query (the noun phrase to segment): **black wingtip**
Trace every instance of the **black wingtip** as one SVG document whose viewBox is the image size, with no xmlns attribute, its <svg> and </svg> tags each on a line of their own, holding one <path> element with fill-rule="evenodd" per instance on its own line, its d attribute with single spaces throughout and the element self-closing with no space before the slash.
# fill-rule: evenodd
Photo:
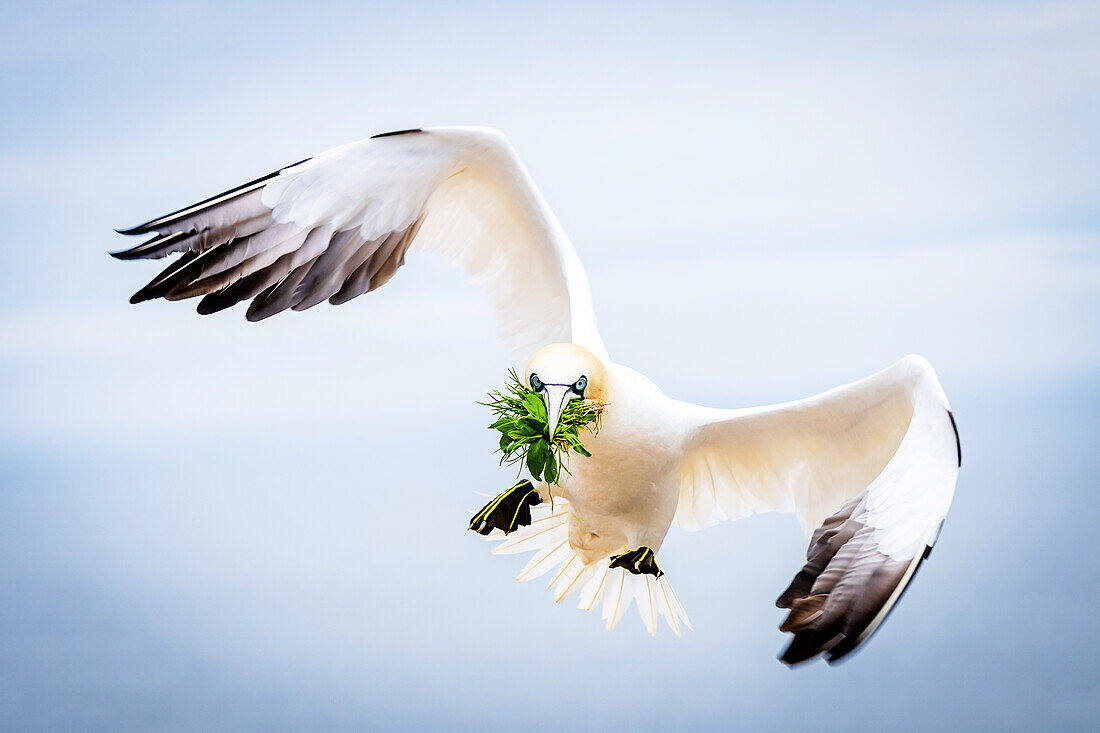
<svg viewBox="0 0 1100 733">
<path fill-rule="evenodd" d="M 916 565 L 898 594 L 883 616 L 877 619 L 877 623 L 872 627 L 868 625 L 854 631 L 824 653 L 824 657 L 829 665 L 835 665 L 859 650 L 863 649 L 867 641 L 877 633 L 898 606 L 901 600 L 908 591 L 924 563 L 931 553 L 932 546 L 928 545 L 916 561 Z"/>
<path fill-rule="evenodd" d="M 227 199 L 245 192 L 277 176 L 284 171 L 307 162 L 311 159 L 307 158 L 245 183 L 186 207 L 127 229 L 114 229 L 119 234 L 127 236 L 150 233 L 157 227 L 163 228 L 171 223 L 173 219 L 186 212 L 200 210 L 205 206 L 221 199 Z"/>
<path fill-rule="evenodd" d="M 421 133 L 424 131 L 420 128 L 409 128 L 411 129 L 406 129 L 381 133 L 374 135 L 372 135 L 370 139 L 374 139 L 409 134 Z"/>
<path fill-rule="evenodd" d="M 819 634 L 803 632 L 795 635 L 783 653 L 778 657 L 779 661 L 791 668 L 799 666 L 814 660 L 828 648 L 828 639 L 823 637 Z"/>
<path fill-rule="evenodd" d="M 140 246 L 128 249 L 107 252 L 112 258 L 123 261 L 131 261 L 148 258 L 149 248 L 139 245 Z"/>
<path fill-rule="evenodd" d="M 947 411 L 955 435 L 957 452 L 958 465 L 961 469 L 962 458 L 961 453 L 961 442 L 955 419 L 951 410 Z"/>
<path fill-rule="evenodd" d="M 121 260 L 154 259 L 160 258 L 180 249 L 180 245 L 193 235 L 194 231 L 179 231 L 168 234 L 158 234 L 148 240 L 128 249 L 111 252 L 111 256 Z"/>
<path fill-rule="evenodd" d="M 161 282 L 158 278 L 133 294 L 129 299 L 129 303 L 135 305 L 144 302 L 164 297 L 170 289 L 170 287 L 166 287 L 164 282 Z"/>
<path fill-rule="evenodd" d="M 117 234 L 128 236 L 141 234 L 150 232 L 148 228 L 148 222 L 125 229 L 113 229 Z"/>
</svg>

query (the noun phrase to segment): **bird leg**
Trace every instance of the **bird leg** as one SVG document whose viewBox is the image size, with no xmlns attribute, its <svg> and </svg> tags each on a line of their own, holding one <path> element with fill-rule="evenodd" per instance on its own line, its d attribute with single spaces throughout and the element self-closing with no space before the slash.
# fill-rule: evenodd
<svg viewBox="0 0 1100 733">
<path fill-rule="evenodd" d="M 542 500 L 538 491 L 530 481 L 522 480 L 496 497 L 475 514 L 468 528 L 483 535 L 488 535 L 495 529 L 500 529 L 507 535 L 519 527 L 531 524 L 531 507 L 540 504 Z"/>
<path fill-rule="evenodd" d="M 611 556 L 610 568 L 621 567 L 634 574 L 649 574 L 659 579 L 664 573 L 657 563 L 655 553 L 649 547 L 642 547 L 617 555 Z"/>
</svg>

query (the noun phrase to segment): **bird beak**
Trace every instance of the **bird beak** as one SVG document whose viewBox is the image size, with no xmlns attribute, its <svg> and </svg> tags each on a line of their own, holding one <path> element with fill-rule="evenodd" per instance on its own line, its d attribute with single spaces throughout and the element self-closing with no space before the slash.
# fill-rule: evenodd
<svg viewBox="0 0 1100 733">
<path fill-rule="evenodd" d="M 549 435 L 549 439 L 552 441 L 562 413 L 566 405 L 575 395 L 571 385 L 545 385 L 541 394 L 546 405 Z"/>
</svg>

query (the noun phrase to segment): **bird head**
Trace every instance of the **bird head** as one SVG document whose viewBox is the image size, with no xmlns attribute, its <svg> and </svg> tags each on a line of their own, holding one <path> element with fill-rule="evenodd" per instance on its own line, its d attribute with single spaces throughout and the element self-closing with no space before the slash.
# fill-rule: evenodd
<svg viewBox="0 0 1100 733">
<path fill-rule="evenodd" d="M 525 369 L 524 383 L 541 396 L 546 405 L 549 437 L 553 437 L 562 413 L 569 402 L 575 399 L 590 399 L 599 400 L 603 398 L 605 387 L 605 369 L 601 361 L 587 349 L 571 343 L 555 343 L 542 348 L 531 357 Z"/>
</svg>

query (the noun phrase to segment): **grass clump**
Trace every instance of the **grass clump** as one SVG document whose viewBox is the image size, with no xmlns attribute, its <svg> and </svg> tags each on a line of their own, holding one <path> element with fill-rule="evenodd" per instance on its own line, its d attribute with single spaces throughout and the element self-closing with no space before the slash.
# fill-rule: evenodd
<svg viewBox="0 0 1100 733">
<path fill-rule="evenodd" d="M 549 438 L 548 418 L 545 404 L 541 396 L 522 383 L 514 369 L 509 371 L 509 381 L 504 391 L 492 391 L 487 402 L 479 403 L 489 408 L 496 419 L 489 428 L 500 432 L 501 464 L 519 464 L 526 467 L 533 479 L 557 484 L 563 472 L 569 473 L 565 461 L 570 450 L 587 457 L 591 456 L 579 437 L 580 431 L 587 429 L 597 433 L 604 403 L 596 400 L 576 399 L 569 402 L 563 411 L 553 439 Z"/>
</svg>

